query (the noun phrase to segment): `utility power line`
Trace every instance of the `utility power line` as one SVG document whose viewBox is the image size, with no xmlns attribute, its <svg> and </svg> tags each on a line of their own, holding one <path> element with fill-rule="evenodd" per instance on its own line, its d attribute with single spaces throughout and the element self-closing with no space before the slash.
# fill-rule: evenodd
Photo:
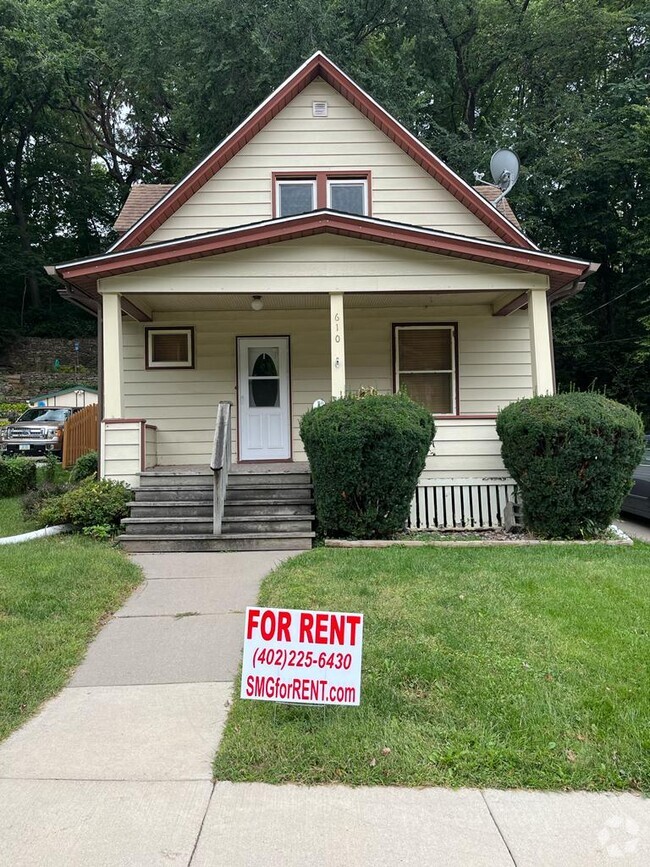
<svg viewBox="0 0 650 867">
<path fill-rule="evenodd" d="M 584 314 L 581 318 L 585 318 L 603 308 L 636 290 L 650 281 L 650 277 L 644 278 L 644 280 L 613 298 L 599 306 Z"/>
</svg>

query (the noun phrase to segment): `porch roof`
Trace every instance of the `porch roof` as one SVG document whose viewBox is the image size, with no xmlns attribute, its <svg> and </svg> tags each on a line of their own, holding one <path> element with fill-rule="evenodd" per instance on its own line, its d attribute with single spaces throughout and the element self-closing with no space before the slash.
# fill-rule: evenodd
<svg viewBox="0 0 650 867">
<path fill-rule="evenodd" d="M 97 297 L 97 280 L 103 278 L 195 259 L 326 233 L 495 265 L 521 271 L 542 273 L 549 277 L 550 297 L 577 291 L 578 282 L 597 270 L 598 265 L 587 261 L 440 231 L 423 227 L 326 210 L 318 210 L 297 216 L 275 219 L 113 252 L 56 265 L 51 271 L 82 294 L 77 300 L 93 305 Z"/>
</svg>

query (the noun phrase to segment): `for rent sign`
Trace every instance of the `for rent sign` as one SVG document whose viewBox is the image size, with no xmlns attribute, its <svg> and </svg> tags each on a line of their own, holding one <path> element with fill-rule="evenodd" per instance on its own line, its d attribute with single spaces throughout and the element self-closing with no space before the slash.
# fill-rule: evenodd
<svg viewBox="0 0 650 867">
<path fill-rule="evenodd" d="M 363 624 L 363 614 L 251 607 L 246 609 L 241 698 L 297 703 L 345 705 L 359 705 Z"/>
</svg>

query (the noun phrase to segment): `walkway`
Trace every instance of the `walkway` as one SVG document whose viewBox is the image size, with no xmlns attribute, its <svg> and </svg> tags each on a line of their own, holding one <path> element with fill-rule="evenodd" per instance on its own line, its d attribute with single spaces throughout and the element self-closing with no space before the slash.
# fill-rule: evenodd
<svg viewBox="0 0 650 867">
<path fill-rule="evenodd" d="M 101 632 L 68 688 L 45 706 L 42 712 L 0 746 L 0 865 L 8 867 L 276 867 L 392 867 L 398 865 L 473 867 L 596 867 L 602 865 L 633 867 L 650 864 L 650 802 L 631 795 L 471 790 L 271 786 L 211 782 L 211 762 L 219 740 L 239 661 L 244 607 L 254 602 L 261 577 L 289 553 L 137 555 L 148 580 Z"/>
</svg>

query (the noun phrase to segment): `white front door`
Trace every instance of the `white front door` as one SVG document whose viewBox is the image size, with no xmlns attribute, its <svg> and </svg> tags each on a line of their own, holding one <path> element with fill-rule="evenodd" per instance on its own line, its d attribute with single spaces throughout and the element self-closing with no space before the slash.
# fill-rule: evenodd
<svg viewBox="0 0 650 867">
<path fill-rule="evenodd" d="M 238 347 L 239 439 L 241 460 L 285 460 L 291 458 L 289 382 L 289 337 L 262 337 L 258 338 L 237 338 Z"/>
</svg>

